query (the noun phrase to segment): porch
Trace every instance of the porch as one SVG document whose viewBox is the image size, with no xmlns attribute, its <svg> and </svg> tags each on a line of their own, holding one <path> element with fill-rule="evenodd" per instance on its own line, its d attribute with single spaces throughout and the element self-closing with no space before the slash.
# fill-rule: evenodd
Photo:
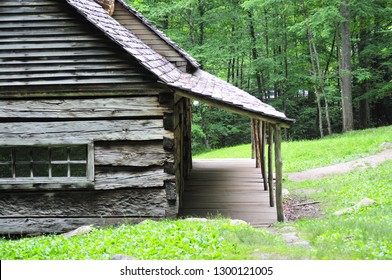
<svg viewBox="0 0 392 280">
<path fill-rule="evenodd" d="M 269 196 L 269 192 L 264 189 L 260 168 L 255 168 L 255 160 L 247 159 L 215 159 L 213 160 L 194 160 L 191 173 L 185 183 L 182 206 L 180 209 L 180 216 L 186 216 L 203 217 L 219 215 L 230 218 L 243 220 L 257 227 L 267 226 L 277 221 L 277 214 L 276 207 L 270 207 Z"/>
</svg>

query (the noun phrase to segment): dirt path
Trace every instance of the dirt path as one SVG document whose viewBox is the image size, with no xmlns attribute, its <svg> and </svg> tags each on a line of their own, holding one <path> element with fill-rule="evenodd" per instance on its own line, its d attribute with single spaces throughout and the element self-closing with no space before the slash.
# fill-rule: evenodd
<svg viewBox="0 0 392 280">
<path fill-rule="evenodd" d="M 380 164 L 392 158 L 392 143 L 388 143 L 387 148 L 381 152 L 375 155 L 369 156 L 359 159 L 347 162 L 324 167 L 307 170 L 301 172 L 297 172 L 288 174 L 288 178 L 293 181 L 298 182 L 308 180 L 315 180 L 323 178 L 332 175 L 347 173 L 355 170 L 368 168 L 371 167 L 375 167 Z"/>
</svg>

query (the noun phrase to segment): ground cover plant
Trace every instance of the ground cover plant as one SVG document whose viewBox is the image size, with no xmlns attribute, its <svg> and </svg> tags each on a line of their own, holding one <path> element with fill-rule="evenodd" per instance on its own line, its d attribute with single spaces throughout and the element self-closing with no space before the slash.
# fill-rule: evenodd
<svg viewBox="0 0 392 280">
<path fill-rule="evenodd" d="M 171 260 L 187 260 L 202 259 L 206 260 L 235 259 L 258 259 L 261 252 L 269 252 L 279 255 L 284 253 L 290 258 L 294 259 L 304 255 L 304 251 L 287 246 L 281 237 L 267 233 L 265 230 L 259 230 L 247 225 L 231 225 L 228 219 L 219 218 L 207 222 L 179 220 L 175 221 L 168 220 L 159 222 L 149 221 L 136 225 L 125 225 L 117 227 L 102 229 L 95 229 L 88 234 L 67 238 L 57 235 L 21 239 L 12 241 L 4 239 L 0 241 L 0 259 L 25 259 L 46 260 L 51 259 L 68 260 L 72 259 L 83 260 L 89 259 L 102 260 L 109 260 L 113 255 L 120 254 L 129 255 L 141 260 L 156 260 L 160 259 Z"/>
<path fill-rule="evenodd" d="M 284 185 L 290 192 L 306 194 L 308 201 L 321 201 L 322 217 L 310 219 L 301 219 L 293 223 L 302 238 L 309 241 L 314 250 L 314 258 L 319 259 L 392 259 L 392 178 L 391 174 L 392 166 L 392 159 L 374 168 L 370 168 L 364 171 L 356 171 L 346 174 L 320 180 L 310 180 L 298 183 L 288 182 Z M 358 209 L 343 215 L 334 215 L 337 211 L 351 207 L 366 197 L 376 201 L 374 205 Z"/>
</svg>

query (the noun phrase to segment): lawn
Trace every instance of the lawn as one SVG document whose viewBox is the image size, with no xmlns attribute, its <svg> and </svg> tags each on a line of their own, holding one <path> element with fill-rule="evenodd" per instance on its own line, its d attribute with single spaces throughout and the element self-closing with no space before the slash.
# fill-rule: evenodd
<svg viewBox="0 0 392 280">
<path fill-rule="evenodd" d="M 129 255 L 141 260 L 174 259 L 204 259 L 208 260 L 235 259 L 350 259 L 392 259 L 392 161 L 390 160 L 377 167 L 319 180 L 300 182 L 284 181 L 284 187 L 289 189 L 290 194 L 307 196 L 308 200 L 319 200 L 322 215 L 312 219 L 301 219 L 297 221 L 277 224 L 277 228 L 289 225 L 297 229 L 299 236 L 310 243 L 312 250 L 288 245 L 280 235 L 273 235 L 262 229 L 255 229 L 248 225 L 231 225 L 229 220 L 223 218 L 202 222 L 179 220 L 175 221 L 167 220 L 158 222 L 148 221 L 138 225 L 126 225 L 110 228 L 95 228 L 91 233 L 70 238 L 56 235 L 28 238 L 17 240 L 0 239 L 0 259 L 109 259 L 116 254 Z M 392 142 L 392 127 L 374 129 L 354 132 L 313 141 L 290 142 L 284 144 L 286 161 L 295 161 L 299 168 L 291 167 L 287 170 L 300 170 L 306 167 L 311 167 L 344 161 L 375 153 L 381 149 L 380 145 L 385 142 Z M 359 209 L 349 214 L 335 216 L 334 212 L 354 205 L 365 197 L 375 200 L 377 204 Z M 233 158 L 235 154 L 225 150 L 225 154 Z M 243 151 L 245 146 L 239 146 L 237 151 Z"/>
<path fill-rule="evenodd" d="M 336 163 L 345 162 L 365 156 L 374 154 L 378 152 L 382 149 L 381 144 L 388 142 L 392 142 L 392 126 L 350 132 L 348 133 L 330 136 L 317 140 L 295 141 L 282 143 L 282 152 L 284 164 L 283 169 L 284 172 L 293 172 L 300 171 L 312 168 L 325 166 Z M 251 158 L 251 144 L 246 144 L 238 146 L 225 148 L 197 155 L 193 158 L 200 159 L 227 158 Z"/>
</svg>

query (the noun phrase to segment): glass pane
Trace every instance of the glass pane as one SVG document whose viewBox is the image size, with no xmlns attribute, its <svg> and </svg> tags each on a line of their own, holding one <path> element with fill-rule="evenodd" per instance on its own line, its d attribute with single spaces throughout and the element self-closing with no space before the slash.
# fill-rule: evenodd
<svg viewBox="0 0 392 280">
<path fill-rule="evenodd" d="M 48 148 L 44 147 L 34 147 L 33 149 L 32 147 L 33 161 L 37 161 L 46 162 L 48 161 Z"/>
<path fill-rule="evenodd" d="M 71 147 L 70 154 L 71 161 L 72 160 L 86 160 L 87 154 L 86 146 L 74 146 L 76 147 Z"/>
<path fill-rule="evenodd" d="M 54 147 L 56 148 L 51 148 L 51 153 L 52 161 L 60 160 L 62 161 L 66 161 L 67 159 L 67 148 L 65 147 Z"/>
<path fill-rule="evenodd" d="M 30 149 L 26 147 L 17 147 L 19 148 L 15 148 L 16 163 L 21 162 L 26 162 L 27 160 L 29 163 L 31 158 L 30 153 Z"/>
<path fill-rule="evenodd" d="M 12 174 L 11 165 L 0 165 L 0 178 L 12 178 Z"/>
<path fill-rule="evenodd" d="M 72 164 L 71 167 L 71 177 L 86 177 L 86 165 L 84 164 Z"/>
<path fill-rule="evenodd" d="M 68 166 L 67 165 L 63 165 L 53 164 L 52 167 L 52 177 L 67 177 Z"/>
<path fill-rule="evenodd" d="M 10 162 L 11 160 L 11 149 L 9 148 L 0 148 L 0 162 Z"/>
<path fill-rule="evenodd" d="M 34 177 L 48 177 L 49 175 L 49 169 L 48 164 L 34 164 L 33 167 L 33 173 Z"/>
<path fill-rule="evenodd" d="M 16 177 L 30 177 L 30 164 L 17 164 L 16 167 Z"/>
</svg>

